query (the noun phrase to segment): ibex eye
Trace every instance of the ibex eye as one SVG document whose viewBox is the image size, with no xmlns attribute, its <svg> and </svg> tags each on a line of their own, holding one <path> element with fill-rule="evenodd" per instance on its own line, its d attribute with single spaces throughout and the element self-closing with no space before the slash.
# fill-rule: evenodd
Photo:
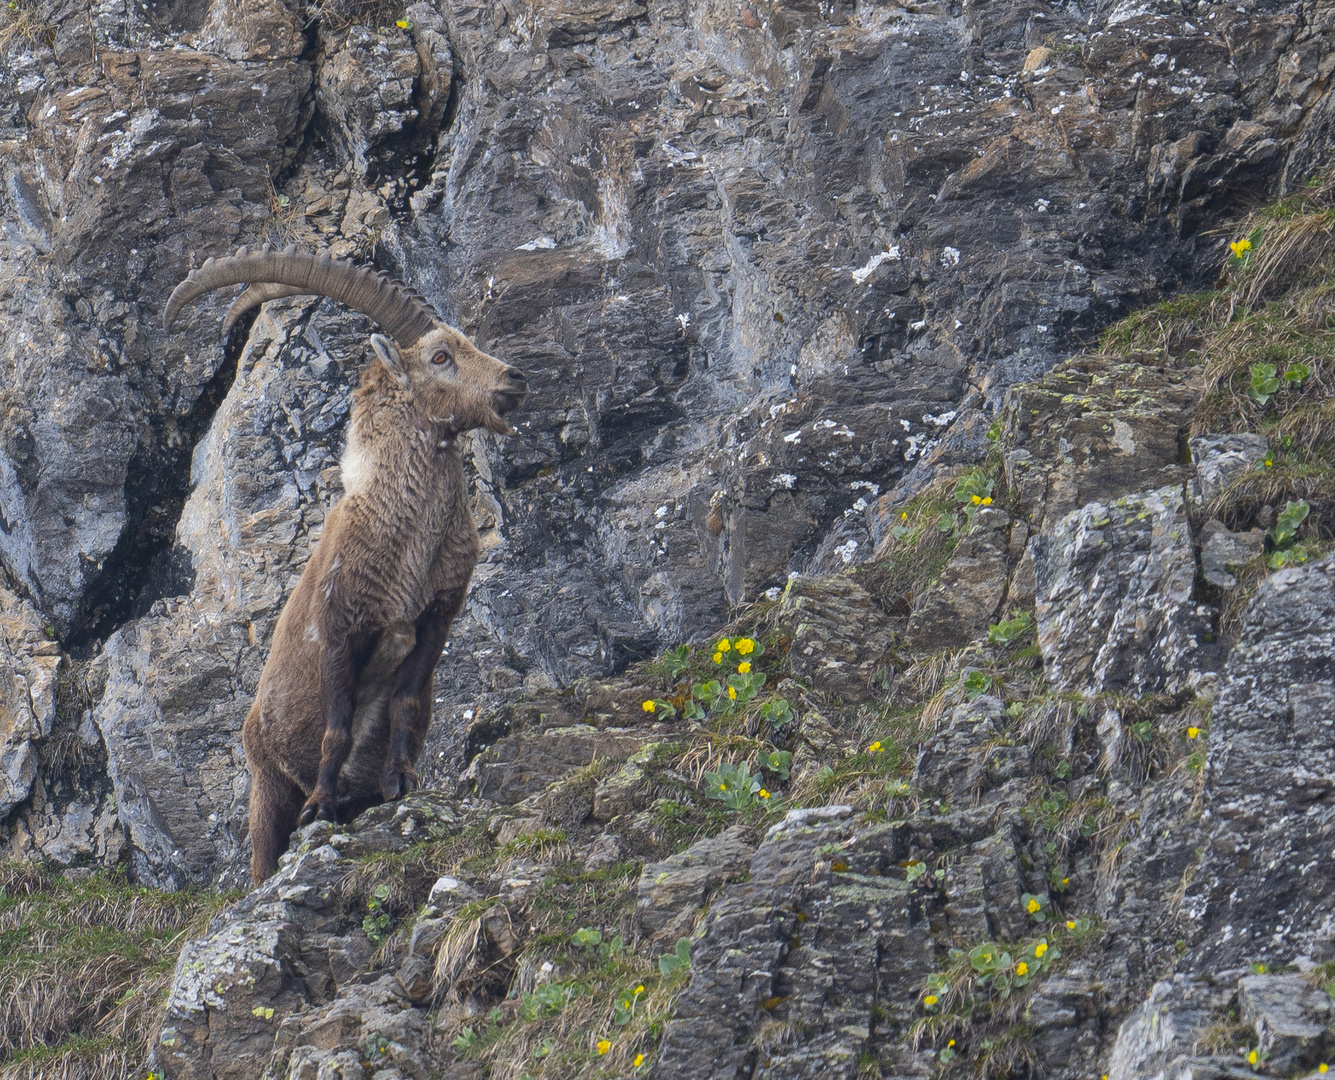
<svg viewBox="0 0 1335 1080">
<path fill-rule="evenodd" d="M 435 365 L 442 365 L 450 361 L 452 358 L 449 352 L 443 350 L 432 355 L 431 362 Z"/>
</svg>

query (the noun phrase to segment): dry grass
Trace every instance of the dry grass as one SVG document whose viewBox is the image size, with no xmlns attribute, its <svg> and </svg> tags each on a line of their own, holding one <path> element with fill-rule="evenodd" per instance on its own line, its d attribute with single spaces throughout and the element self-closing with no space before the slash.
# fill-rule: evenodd
<svg viewBox="0 0 1335 1080">
<path fill-rule="evenodd" d="M 33 44 L 43 42 L 49 45 L 54 39 L 55 27 L 47 18 L 48 10 L 31 0 L 0 0 L 0 49 L 6 50 L 18 43 Z"/>
<path fill-rule="evenodd" d="M 180 944 L 190 935 L 200 932 L 226 899 L 218 894 L 195 892 L 169 893 L 130 885 L 122 878 L 102 872 L 75 880 L 30 864 L 0 863 L 0 1079 L 5 1080 L 33 1077 L 112 1077 L 122 1075 L 145 1056 L 147 1039 L 158 1019 Z"/>
</svg>

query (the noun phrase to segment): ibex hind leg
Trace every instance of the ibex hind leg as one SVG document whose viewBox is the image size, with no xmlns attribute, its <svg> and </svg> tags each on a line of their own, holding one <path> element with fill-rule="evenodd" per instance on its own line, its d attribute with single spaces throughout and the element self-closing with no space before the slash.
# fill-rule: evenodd
<svg viewBox="0 0 1335 1080">
<path fill-rule="evenodd" d="M 252 847 L 251 872 L 254 883 L 258 885 L 276 870 L 279 857 L 287 849 L 305 798 L 303 792 L 284 776 L 260 769 L 252 777 L 249 805 L 250 834 Z"/>
</svg>

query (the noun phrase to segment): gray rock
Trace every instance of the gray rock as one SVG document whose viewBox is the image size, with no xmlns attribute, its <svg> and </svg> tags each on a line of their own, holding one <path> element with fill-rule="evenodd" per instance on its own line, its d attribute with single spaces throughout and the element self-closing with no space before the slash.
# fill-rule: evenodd
<svg viewBox="0 0 1335 1080">
<path fill-rule="evenodd" d="M 1128 362 L 1113 363 L 1077 357 L 1041 378 L 1008 391 L 1003 408 L 1005 467 L 1013 500 L 1027 515 L 1032 526 L 1051 531 L 1062 517 L 1093 502 L 1108 504 L 1125 496 L 1184 482 L 1190 470 L 1180 462 L 1180 445 L 1201 392 L 1196 373 L 1175 368 Z"/>
<path fill-rule="evenodd" d="M 973 527 L 959 542 L 942 572 L 938 582 L 915 600 L 913 613 L 906 632 L 916 645 L 927 648 L 963 645 L 985 636 L 988 625 L 994 620 L 1005 596 L 1009 569 L 1011 520 L 1005 513 L 986 508 L 976 514 Z"/>
<path fill-rule="evenodd" d="M 642 870 L 636 893 L 635 920 L 641 933 L 661 938 L 670 944 L 683 935 L 689 936 L 697 912 L 705 903 L 710 893 L 725 882 L 748 872 L 754 848 L 746 825 L 736 825 L 714 837 L 702 840 L 661 862 L 647 864 Z"/>
<path fill-rule="evenodd" d="M 1197 1063 L 1192 1062 L 1198 1037 L 1223 1011 L 1232 996 L 1231 988 L 1214 986 L 1206 982 L 1180 975 L 1154 984 L 1145 1003 L 1120 1026 L 1108 1068 L 1108 1080 L 1151 1080 L 1155 1077 L 1204 1077 L 1212 1074 L 1198 1070 Z"/>
<path fill-rule="evenodd" d="M 1268 1054 L 1267 1069 L 1286 1070 L 1298 1066 L 1316 1064 L 1316 1058 L 1335 1044 L 1335 1035 L 1330 1026 L 1334 1009 L 1326 992 L 1301 976 L 1252 975 L 1243 977 L 1237 985 L 1241 1020 L 1255 1027 L 1258 1048 Z"/>
<path fill-rule="evenodd" d="M 47 636 L 43 621 L 33 605 L 0 587 L 0 820 L 28 797 L 37 774 L 37 744 L 51 734 L 56 712 L 55 686 L 61 657 L 59 645 Z"/>
<path fill-rule="evenodd" d="M 1231 654 L 1216 696 L 1209 735 L 1206 796 L 1208 839 L 1184 901 L 1194 930 L 1192 961 L 1198 971 L 1257 962 L 1282 963 L 1303 955 L 1323 956 L 1335 945 L 1335 920 L 1329 903 L 1335 887 L 1330 838 L 1335 826 L 1335 693 L 1328 664 L 1335 651 L 1335 559 L 1328 557 L 1314 564 L 1277 571 L 1264 581 L 1248 607 L 1240 639 Z"/>
<path fill-rule="evenodd" d="M 847 576 L 820 579 L 793 578 L 786 587 L 779 610 L 778 619 L 792 634 L 789 656 L 794 674 L 808 678 L 815 688 L 850 701 L 866 700 L 872 693 L 872 683 L 878 672 L 884 672 L 890 645 L 890 622 L 869 594 Z"/>
<path fill-rule="evenodd" d="M 1195 468 L 1201 504 L 1208 507 L 1236 480 L 1255 469 L 1266 456 L 1269 450 L 1268 440 L 1263 436 L 1251 433 L 1196 435 L 1188 440 Z"/>
<path fill-rule="evenodd" d="M 1200 558 L 1202 575 L 1209 584 L 1222 589 L 1237 588 L 1238 580 L 1231 571 L 1251 561 L 1264 552 L 1265 535 L 1263 530 L 1254 529 L 1244 533 L 1231 532 L 1219 521 L 1212 519 L 1202 527 L 1200 535 Z"/>
<path fill-rule="evenodd" d="M 383 1035 L 370 1056 L 382 1066 L 398 1067 L 415 1080 L 428 1076 L 429 1024 L 393 975 L 364 978 L 375 947 L 363 931 L 360 912 L 346 910 L 341 885 L 359 854 L 397 852 L 416 840 L 447 835 L 459 822 L 455 811 L 439 795 L 416 794 L 395 805 L 375 808 L 340 832 L 324 821 L 302 830 L 296 852 L 282 856 L 279 871 L 245 899 L 216 918 L 205 935 L 187 944 L 177 963 L 163 1021 L 153 1044 L 153 1067 L 170 1080 L 253 1080 L 257 1077 L 314 1076 L 341 1055 L 366 1053 L 371 1030 Z"/>
<path fill-rule="evenodd" d="M 1092 503 L 1070 514 L 1029 542 L 1036 576 L 1039 641 L 1049 679 L 1058 688 L 1088 691 L 1171 692 L 1194 685 L 1220 661 L 1208 647 L 1213 611 L 1193 598 L 1196 567 L 1183 490 L 1175 485 L 1103 503 Z"/>
</svg>

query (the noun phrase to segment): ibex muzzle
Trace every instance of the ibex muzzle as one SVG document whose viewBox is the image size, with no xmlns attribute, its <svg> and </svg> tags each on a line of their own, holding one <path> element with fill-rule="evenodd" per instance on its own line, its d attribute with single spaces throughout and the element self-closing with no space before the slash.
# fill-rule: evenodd
<svg viewBox="0 0 1335 1080">
<path fill-rule="evenodd" d="M 324 255 L 266 249 L 206 261 L 174 290 L 163 315 L 168 328 L 184 306 L 207 291 L 243 283 L 248 286 L 226 313 L 225 332 L 245 312 L 273 298 L 305 294 L 327 296 L 371 317 L 387 333 L 371 335 L 372 359 L 355 394 L 342 465 L 344 496 L 328 514 L 322 536 L 280 617 L 254 702 L 243 725 L 242 739 L 251 773 L 250 816 L 253 879 L 258 883 L 273 872 L 294 828 L 317 818 L 346 821 L 370 805 L 408 793 L 419 783 L 414 769 L 430 722 L 433 674 L 452 622 L 464 603 L 479 548 L 456 438 L 474 427 L 508 435 L 513 430 L 505 418 L 523 403 L 528 386 L 521 372 L 477 349 L 464 334 L 443 322 L 424 298 L 390 276 Z"/>
</svg>

